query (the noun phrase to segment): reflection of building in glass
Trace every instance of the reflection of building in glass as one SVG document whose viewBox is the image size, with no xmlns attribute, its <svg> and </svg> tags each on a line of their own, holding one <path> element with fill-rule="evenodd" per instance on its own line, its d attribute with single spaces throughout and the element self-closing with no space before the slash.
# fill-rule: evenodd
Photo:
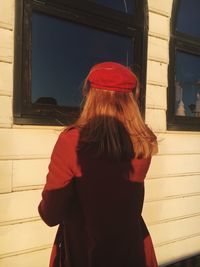
<svg viewBox="0 0 200 267">
<path fill-rule="evenodd" d="M 35 101 L 35 104 L 52 105 L 57 105 L 57 102 L 55 98 L 51 97 L 41 97 L 39 98 Z"/>
<path fill-rule="evenodd" d="M 197 93 L 197 97 L 195 111 L 195 115 L 196 117 L 200 117 L 200 93 Z"/>
<path fill-rule="evenodd" d="M 175 109 L 175 115 L 178 116 L 185 116 L 200 117 L 200 93 L 199 86 L 200 88 L 200 83 L 199 81 L 194 83 L 187 82 L 183 83 L 179 81 L 176 81 L 175 88 L 176 88 Z"/>
<path fill-rule="evenodd" d="M 180 82 L 176 82 L 176 101 L 178 104 L 176 111 L 176 115 L 179 116 L 184 116 L 186 115 L 183 99 L 182 88 L 179 83 Z"/>
</svg>

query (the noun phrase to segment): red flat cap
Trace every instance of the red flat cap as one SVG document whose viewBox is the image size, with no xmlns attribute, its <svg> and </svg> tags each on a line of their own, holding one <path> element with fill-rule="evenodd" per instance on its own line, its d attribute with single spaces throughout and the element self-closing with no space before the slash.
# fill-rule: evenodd
<svg viewBox="0 0 200 267">
<path fill-rule="evenodd" d="M 136 76 L 132 73 L 130 69 L 126 67 L 125 66 L 115 62 L 104 62 L 96 65 L 92 67 L 88 76 L 88 80 L 90 83 L 92 88 L 93 87 L 99 89 L 107 90 L 112 91 L 123 92 L 127 93 L 131 92 L 135 88 L 137 84 L 137 80 Z"/>
</svg>

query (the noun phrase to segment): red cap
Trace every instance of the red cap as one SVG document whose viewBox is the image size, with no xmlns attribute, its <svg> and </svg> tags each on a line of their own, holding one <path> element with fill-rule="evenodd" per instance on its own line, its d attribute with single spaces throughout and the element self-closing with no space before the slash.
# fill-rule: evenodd
<svg viewBox="0 0 200 267">
<path fill-rule="evenodd" d="M 113 62 L 104 62 L 96 65 L 92 67 L 88 76 L 88 80 L 90 83 L 92 88 L 93 87 L 99 89 L 107 90 L 112 91 L 123 92 L 127 93 L 132 92 L 132 90 L 136 87 L 137 83 L 137 77 L 133 74 L 131 70 L 123 65 Z"/>
</svg>

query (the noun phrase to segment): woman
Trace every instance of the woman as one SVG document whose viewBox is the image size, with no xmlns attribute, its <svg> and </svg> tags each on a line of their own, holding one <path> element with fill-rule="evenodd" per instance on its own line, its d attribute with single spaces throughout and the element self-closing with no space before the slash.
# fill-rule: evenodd
<svg viewBox="0 0 200 267">
<path fill-rule="evenodd" d="M 152 155 L 157 152 L 157 144 L 156 137 L 143 121 L 137 104 L 138 92 L 138 84 L 136 76 L 127 68 L 119 63 L 111 62 L 105 62 L 96 65 L 92 68 L 87 78 L 83 89 L 85 96 L 85 103 L 80 117 L 75 124 L 61 133 L 52 153 L 47 181 L 42 194 L 42 200 L 39 206 L 39 212 L 43 220 L 50 226 L 60 224 L 52 252 L 50 266 L 81 267 L 158 267 L 151 239 L 141 215 L 144 196 L 144 180 L 149 167 Z"/>
</svg>

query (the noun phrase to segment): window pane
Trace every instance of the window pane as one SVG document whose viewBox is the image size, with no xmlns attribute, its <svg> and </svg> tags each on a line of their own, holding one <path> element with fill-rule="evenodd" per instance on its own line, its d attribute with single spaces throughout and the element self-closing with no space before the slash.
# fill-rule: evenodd
<svg viewBox="0 0 200 267">
<path fill-rule="evenodd" d="M 89 1 L 97 3 L 97 4 L 105 6 L 122 12 L 132 14 L 134 11 L 134 2 L 136 1 L 132 0 L 89 0 Z"/>
<path fill-rule="evenodd" d="M 81 89 L 83 81 L 91 67 L 95 64 L 104 61 L 115 61 L 129 66 L 133 64 L 133 39 L 129 38 L 84 26 L 74 23 L 41 14 L 34 12 L 32 19 L 32 103 L 53 103 L 62 106 L 69 106 L 74 107 L 80 105 L 82 98 Z"/>
<path fill-rule="evenodd" d="M 200 117 L 200 71 L 199 73 L 200 67 L 200 56 L 193 55 L 188 53 L 181 52 L 177 52 L 176 57 L 176 106 L 175 108 L 177 116 L 189 116 Z"/>
<path fill-rule="evenodd" d="M 200 1 L 198 0 L 180 0 L 180 5 L 178 13 L 177 20 L 176 30 L 180 32 L 188 34 L 193 36 L 200 37 L 200 26 L 199 28 L 200 22 Z"/>
</svg>

